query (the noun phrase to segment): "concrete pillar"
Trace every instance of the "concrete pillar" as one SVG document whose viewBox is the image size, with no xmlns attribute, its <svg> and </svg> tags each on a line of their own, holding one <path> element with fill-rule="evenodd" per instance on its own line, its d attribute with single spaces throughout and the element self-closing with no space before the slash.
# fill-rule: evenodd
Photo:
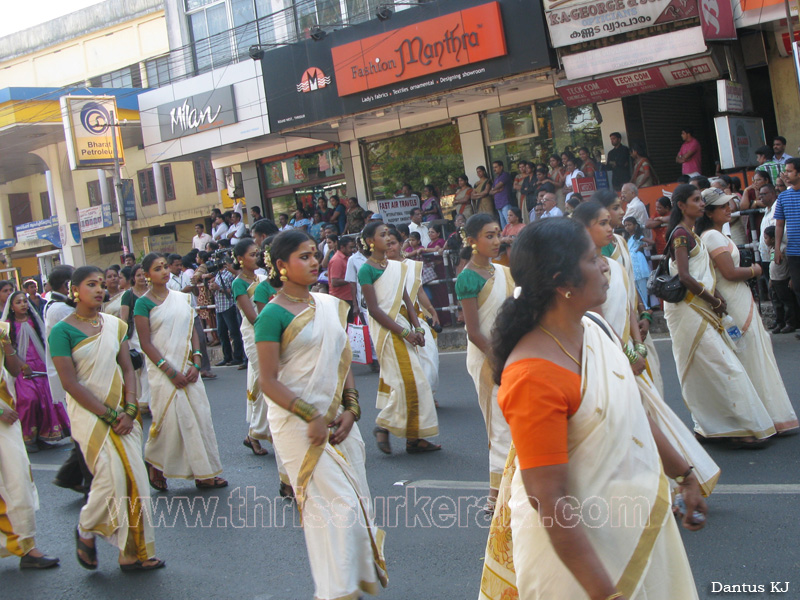
<svg viewBox="0 0 800 600">
<path fill-rule="evenodd" d="M 254 162 L 241 164 L 241 172 L 243 184 L 243 189 L 246 202 L 248 207 L 258 206 L 261 210 L 262 215 L 267 216 L 267 212 L 265 209 L 261 192 L 260 182 L 258 176 L 258 165 Z M 246 219 L 249 224 L 250 217 L 248 213 Z"/>
<path fill-rule="evenodd" d="M 54 193 L 53 179 L 50 170 L 46 170 L 45 174 L 48 196 L 50 211 L 51 216 L 57 214 L 56 208 L 55 191 Z"/>
<path fill-rule="evenodd" d="M 221 209 L 222 209 L 223 201 L 222 192 L 227 186 L 226 182 L 223 168 L 215 168 L 214 170 L 217 187 L 218 197 L 218 201 Z"/>
<path fill-rule="evenodd" d="M 479 166 L 485 166 L 490 177 L 491 177 L 491 166 L 487 164 L 486 150 L 481 125 L 480 118 L 477 114 L 473 114 L 458 118 L 458 125 L 465 172 L 473 185 L 477 180 L 476 169 Z"/>
<path fill-rule="evenodd" d="M 10 213 L 10 207 L 8 199 L 8 192 L 6 184 L 2 184 L 0 187 L 0 239 L 14 238 L 14 231 L 11 224 Z"/>
<path fill-rule="evenodd" d="M 364 171 L 361 153 L 361 147 L 357 139 L 340 145 L 340 150 L 347 187 L 348 195 L 357 197 L 361 206 L 378 213 L 377 203 L 371 203 L 375 206 L 368 206 L 368 200 L 370 199 L 369 182 Z"/>
<path fill-rule="evenodd" d="M 97 171 L 101 195 L 101 201 L 103 205 L 111 204 L 111 198 L 108 191 L 107 174 L 104 169 L 97 169 Z"/>
<path fill-rule="evenodd" d="M 159 216 L 167 213 L 166 205 L 166 194 L 162 170 L 159 163 L 152 163 L 152 167 L 153 171 L 156 190 L 156 196 Z"/>
<path fill-rule="evenodd" d="M 77 208 L 71 171 L 67 159 L 66 142 L 58 142 L 32 152 L 43 160 L 47 167 L 50 174 L 50 181 L 48 185 L 52 185 L 51 210 L 55 208 L 52 215 L 58 218 L 59 225 L 67 227 L 72 223 L 77 223 Z M 68 241 L 62 249 L 63 263 L 78 267 L 86 264 L 83 240 L 78 244 L 72 245 L 71 235 L 67 235 Z"/>
</svg>

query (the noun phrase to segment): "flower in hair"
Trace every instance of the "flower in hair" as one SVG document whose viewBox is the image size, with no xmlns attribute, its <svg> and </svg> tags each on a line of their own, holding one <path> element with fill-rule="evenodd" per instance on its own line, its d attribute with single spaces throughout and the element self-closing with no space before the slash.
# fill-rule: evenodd
<svg viewBox="0 0 800 600">
<path fill-rule="evenodd" d="M 516 299 L 520 298 L 522 294 L 522 289 L 520 286 L 516 286 L 513 291 L 513 298 Z"/>
</svg>

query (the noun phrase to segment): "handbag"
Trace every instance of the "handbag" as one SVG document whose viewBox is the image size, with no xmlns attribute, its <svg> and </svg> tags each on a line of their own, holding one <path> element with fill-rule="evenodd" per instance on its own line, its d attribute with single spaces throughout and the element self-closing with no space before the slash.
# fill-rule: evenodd
<svg viewBox="0 0 800 600">
<path fill-rule="evenodd" d="M 130 348 L 129 351 L 131 360 L 134 370 L 138 370 L 142 368 L 144 363 L 144 358 L 142 353 L 136 349 Z"/>
<path fill-rule="evenodd" d="M 371 340 L 367 324 L 361 324 L 360 320 L 357 316 L 353 323 L 348 324 L 347 331 L 349 341 L 352 352 L 352 362 L 359 364 L 372 364 L 372 355 Z"/>
<path fill-rule="evenodd" d="M 677 303 L 683 301 L 687 293 L 687 289 L 682 283 L 678 274 L 670 276 L 668 270 L 668 257 L 666 253 L 656 269 L 651 272 L 647 282 L 647 290 L 650 295 L 654 295 L 664 302 Z M 669 252 L 672 232 L 666 242 L 666 251 Z"/>
</svg>

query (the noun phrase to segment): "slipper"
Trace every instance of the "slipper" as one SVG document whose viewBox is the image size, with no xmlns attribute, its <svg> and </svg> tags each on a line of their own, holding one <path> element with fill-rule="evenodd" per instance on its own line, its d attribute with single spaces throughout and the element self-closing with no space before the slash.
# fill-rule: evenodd
<svg viewBox="0 0 800 600">
<path fill-rule="evenodd" d="M 150 486 L 154 489 L 160 492 L 164 492 L 168 490 L 168 486 L 167 482 L 162 473 L 161 475 L 161 479 L 155 479 L 152 474 L 152 471 L 156 469 L 151 465 L 149 463 L 145 463 L 146 467 L 148 471 L 148 478 Z"/>
<path fill-rule="evenodd" d="M 130 564 L 120 564 L 120 570 L 124 572 L 145 571 L 149 571 L 159 569 L 165 567 L 166 565 L 165 561 L 159 560 L 154 564 L 148 566 L 143 564 L 143 562 L 139 560 L 135 562 Z"/>
<path fill-rule="evenodd" d="M 205 373 L 201 374 L 202 379 L 212 379 L 212 380 L 217 378 L 217 375 L 209 372 L 207 373 Z"/>
<path fill-rule="evenodd" d="M 375 427 L 373 431 L 373 435 L 375 436 L 377 445 L 379 450 L 383 453 L 389 455 L 391 454 L 391 449 L 389 441 L 389 434 L 388 430 L 379 427 Z M 387 436 L 385 441 L 381 441 L 377 438 L 379 434 L 384 434 Z"/>
<path fill-rule="evenodd" d="M 263 456 L 269 454 L 267 449 L 262 447 L 258 440 L 252 440 L 249 436 L 243 441 L 243 445 L 251 449 L 253 453 L 258 456 Z"/>
<path fill-rule="evenodd" d="M 223 488 L 228 486 L 228 482 L 224 479 L 215 476 L 212 483 L 203 483 L 198 479 L 195 480 L 195 484 L 198 489 L 214 489 Z"/>
<path fill-rule="evenodd" d="M 95 570 L 98 568 L 97 557 L 97 551 L 96 547 L 89 547 L 81 538 L 76 528 L 75 532 L 76 544 L 76 556 L 79 563 L 82 567 L 88 570 Z M 80 555 L 79 551 L 84 552 L 90 560 L 94 560 L 96 562 L 93 564 L 83 559 Z"/>
<path fill-rule="evenodd" d="M 279 493 L 282 498 L 290 499 L 290 500 L 295 498 L 293 487 L 289 484 L 282 482 L 280 484 Z"/>
<path fill-rule="evenodd" d="M 758 440 L 748 441 L 743 438 L 728 438 L 730 441 L 730 447 L 733 449 L 758 450 L 764 449 L 771 444 L 771 440 L 768 438 Z"/>
<path fill-rule="evenodd" d="M 441 450 L 441 445 L 437 445 L 423 439 L 421 439 L 414 442 L 406 442 L 406 452 L 410 454 L 415 454 L 433 452 Z"/>
</svg>

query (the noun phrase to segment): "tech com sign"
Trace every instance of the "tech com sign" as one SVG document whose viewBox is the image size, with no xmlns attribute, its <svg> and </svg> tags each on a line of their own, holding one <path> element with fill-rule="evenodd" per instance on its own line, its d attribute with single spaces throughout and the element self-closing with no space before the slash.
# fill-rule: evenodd
<svg viewBox="0 0 800 600">
<path fill-rule="evenodd" d="M 117 135 L 117 148 L 120 164 L 124 164 L 124 158 L 120 128 L 112 126 L 117 113 L 115 97 L 111 96 L 65 96 L 60 99 L 61 103 L 62 117 L 66 136 L 69 160 L 72 169 L 93 169 L 114 166 L 112 135 Z"/>
</svg>

